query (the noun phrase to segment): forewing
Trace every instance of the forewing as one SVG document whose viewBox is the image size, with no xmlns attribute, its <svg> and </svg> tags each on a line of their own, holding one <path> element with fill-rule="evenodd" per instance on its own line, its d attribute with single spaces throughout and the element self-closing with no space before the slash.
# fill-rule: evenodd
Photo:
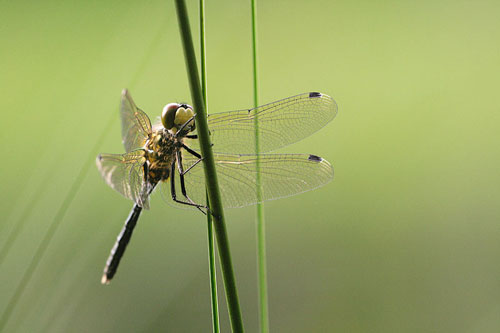
<svg viewBox="0 0 500 333">
<path fill-rule="evenodd" d="M 320 93 L 313 92 L 301 94 L 251 109 L 210 114 L 208 120 L 211 141 L 215 152 L 226 153 L 251 154 L 255 153 L 255 120 L 257 117 L 260 136 L 260 152 L 268 152 L 299 141 L 317 131 L 333 119 L 337 113 L 337 104 L 330 96 Z M 186 140 L 187 144 L 199 151 L 197 140 Z"/>
<path fill-rule="evenodd" d="M 145 180 L 144 167 L 145 159 L 143 150 L 137 150 L 122 155 L 118 154 L 100 154 L 97 158 L 96 163 L 102 177 L 109 186 L 127 198 L 133 201 L 145 209 L 149 209 L 148 196 L 150 192 L 149 185 Z"/>
<path fill-rule="evenodd" d="M 324 185 L 333 179 L 333 168 L 329 162 L 315 155 L 299 154 L 261 154 L 260 159 L 260 164 L 262 188 L 262 201 L 267 201 L 294 195 L 311 190 Z M 217 174 L 224 207 L 231 208 L 247 206 L 258 203 L 256 188 L 257 159 L 255 155 L 217 154 L 215 155 Z M 196 203 L 205 204 L 205 181 L 202 163 L 197 163 L 185 176 L 187 194 Z M 184 169 L 188 169 L 197 159 L 184 151 L 183 160 Z M 177 175 L 176 189 L 179 189 L 179 179 Z M 180 190 L 176 191 L 179 198 Z"/>
<path fill-rule="evenodd" d="M 146 114 L 136 106 L 128 91 L 125 89 L 122 93 L 120 110 L 122 123 L 122 141 L 125 147 L 126 152 L 130 152 L 136 149 L 144 147 L 146 141 L 150 136 L 152 131 L 151 128 L 151 124 L 150 120 Z"/>
</svg>

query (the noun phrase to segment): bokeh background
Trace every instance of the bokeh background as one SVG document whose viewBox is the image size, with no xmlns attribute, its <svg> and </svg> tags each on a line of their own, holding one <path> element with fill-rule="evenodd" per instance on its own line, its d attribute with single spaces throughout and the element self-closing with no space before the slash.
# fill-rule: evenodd
<svg viewBox="0 0 500 333">
<path fill-rule="evenodd" d="M 319 190 L 266 204 L 270 324 L 272 332 L 498 332 L 500 328 L 500 170 L 500 105 L 498 91 L 500 84 L 500 3 L 496 1 L 272 1 L 258 2 L 260 82 L 262 104 L 307 91 L 320 91 L 334 97 L 340 106 L 337 118 L 317 134 L 281 151 L 322 155 L 335 166 L 335 180 Z M 206 220 L 200 213 L 168 207 L 157 194 L 152 200 L 152 209 L 142 216 L 117 276 L 109 286 L 100 285 L 101 272 L 111 247 L 132 204 L 104 184 L 94 165 L 97 152 L 122 152 L 118 107 L 121 89 L 129 88 L 137 104 L 155 119 L 165 104 L 174 101 L 191 102 L 173 1 L 46 1 L 1 1 L 0 6 L 0 142 L 2 154 L 0 204 L 0 311 L 6 332 L 180 332 L 210 332 L 211 322 L 207 254 Z M 250 1 L 209 1 L 207 7 L 208 95 L 210 113 L 252 107 Z M 255 207 L 227 211 L 227 222 L 245 326 L 250 333 L 258 331 Z M 220 314 L 223 332 L 230 329 L 219 273 Z M 197 41 L 197 2 L 189 1 L 192 27 Z"/>
</svg>

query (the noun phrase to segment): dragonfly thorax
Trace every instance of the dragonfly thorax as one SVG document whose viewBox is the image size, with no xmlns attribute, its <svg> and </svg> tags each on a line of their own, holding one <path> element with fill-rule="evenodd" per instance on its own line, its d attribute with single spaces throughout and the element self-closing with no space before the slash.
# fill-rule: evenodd
<svg viewBox="0 0 500 333">
<path fill-rule="evenodd" d="M 145 149 L 149 167 L 149 179 L 154 182 L 157 182 L 161 180 L 165 180 L 169 177 L 171 166 L 175 159 L 175 155 L 181 144 L 181 141 L 174 136 L 170 131 L 164 128 L 160 128 L 152 133 L 151 139 L 147 141 Z"/>
</svg>

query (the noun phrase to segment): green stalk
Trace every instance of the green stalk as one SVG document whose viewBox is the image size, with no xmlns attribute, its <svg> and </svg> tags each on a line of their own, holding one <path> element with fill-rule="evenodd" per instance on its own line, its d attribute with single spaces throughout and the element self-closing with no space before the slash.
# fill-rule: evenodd
<svg viewBox="0 0 500 333">
<path fill-rule="evenodd" d="M 217 289 L 216 278 L 215 255 L 213 227 L 212 218 L 211 214 L 207 214 L 207 226 L 208 244 L 209 266 L 210 283 L 212 316 L 213 332 L 218 333 L 220 332 L 219 323 L 218 306 Z M 205 0 L 200 0 L 199 6 L 200 26 L 200 50 L 201 72 L 201 79 L 203 99 L 206 112 L 208 113 L 207 107 L 208 103 L 207 96 L 206 60 L 206 51 L 205 44 L 206 46 L 205 31 Z M 207 207 L 210 207 L 207 192 L 206 199 Z"/>
<path fill-rule="evenodd" d="M 200 149 L 203 157 L 206 185 L 208 193 L 210 205 L 219 251 L 220 262 L 222 270 L 229 313 L 233 332 L 243 332 L 243 324 L 236 286 L 228 240 L 220 193 L 218 185 L 214 158 L 210 141 L 206 112 L 204 106 L 193 43 L 190 28 L 186 6 L 184 0 L 176 0 L 176 7 L 178 20 L 186 63 L 193 104 L 196 111 L 196 118 L 195 118 Z"/>
<path fill-rule="evenodd" d="M 212 317 L 213 329 L 213 333 L 220 333 L 219 320 L 218 308 L 217 287 L 216 278 L 215 255 L 214 240 L 213 229 L 213 225 L 212 218 L 211 214 L 207 214 L 207 225 L 208 241 L 209 263 L 210 284 L 211 294 Z M 208 192 L 207 195 L 207 207 L 209 202 L 208 197 Z"/>
<path fill-rule="evenodd" d="M 262 200 L 262 186 L 260 170 L 260 138 L 258 116 L 256 115 L 254 119 L 255 139 L 256 167 L 256 191 L 258 203 L 256 207 L 257 227 L 258 270 L 259 290 L 260 328 L 263 333 L 269 332 L 268 302 L 267 283 L 266 256 L 265 226 L 264 211 Z M 254 107 L 258 107 L 258 73 L 257 50 L 257 37 L 256 0 L 251 0 L 252 14 L 252 38 L 253 60 L 253 76 L 254 98 Z"/>
</svg>

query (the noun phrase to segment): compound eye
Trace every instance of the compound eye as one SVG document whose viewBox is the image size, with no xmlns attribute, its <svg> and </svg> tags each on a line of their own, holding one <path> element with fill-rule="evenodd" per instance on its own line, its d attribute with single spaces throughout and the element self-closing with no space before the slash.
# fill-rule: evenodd
<svg viewBox="0 0 500 333">
<path fill-rule="evenodd" d="M 181 126 L 187 122 L 194 116 L 194 112 L 190 106 L 186 104 L 183 104 L 177 109 L 174 124 L 177 128 Z M 194 120 L 191 122 L 194 123 Z"/>
<path fill-rule="evenodd" d="M 176 111 L 179 109 L 180 105 L 177 103 L 168 103 L 163 109 L 161 119 L 163 126 L 167 129 L 172 129 L 175 125 L 174 123 L 176 115 Z"/>
<path fill-rule="evenodd" d="M 193 107 L 191 106 L 186 104 L 188 112 L 189 112 L 191 118 L 192 117 L 196 114 L 194 114 Z M 195 124 L 195 120 L 193 119 L 191 123 L 191 129 L 189 130 L 194 131 L 196 127 Z"/>
</svg>

